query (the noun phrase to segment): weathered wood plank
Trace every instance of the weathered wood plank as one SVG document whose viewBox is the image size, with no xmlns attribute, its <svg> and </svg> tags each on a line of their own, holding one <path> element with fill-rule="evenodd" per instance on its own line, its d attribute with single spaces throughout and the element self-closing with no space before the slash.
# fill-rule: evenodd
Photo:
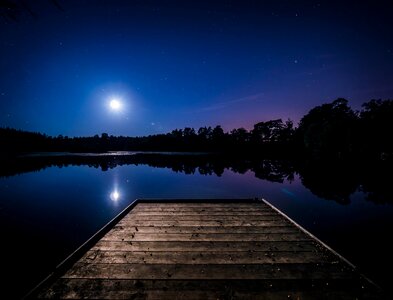
<svg viewBox="0 0 393 300">
<path fill-rule="evenodd" d="M 140 280 L 76 279 L 60 279 L 55 285 L 40 294 L 40 298 L 56 298 L 115 299 L 218 299 L 228 299 L 232 298 L 251 299 L 349 299 L 360 298 L 360 294 L 366 299 L 377 299 L 375 295 L 369 293 L 374 291 L 366 289 L 364 284 L 360 281 L 342 280 L 330 281 L 328 285 L 326 280 L 301 281 L 287 280 L 272 281 L 268 280 L 216 280 L 212 281 L 196 280 Z"/>
<path fill-rule="evenodd" d="M 211 211 L 207 210 L 189 210 L 185 211 L 173 210 L 169 211 L 169 210 L 162 211 L 162 210 L 158 211 L 150 210 L 140 210 L 138 211 L 132 211 L 132 215 L 151 216 L 170 216 L 174 217 L 181 216 L 196 216 L 194 215 L 201 216 L 242 216 L 259 215 L 257 216 L 264 215 L 273 215 L 277 216 L 277 213 L 271 210 L 267 211 L 268 210 L 249 210 L 245 211 L 245 210 L 240 211 L 232 210 L 215 210 Z"/>
<path fill-rule="evenodd" d="M 213 212 L 231 213 L 242 212 L 253 212 L 260 213 L 266 212 L 266 213 L 274 211 L 268 207 L 253 207 L 245 208 L 247 207 L 242 208 L 220 207 L 205 207 L 200 207 L 164 207 L 160 208 L 156 207 L 146 208 L 135 208 L 134 212 L 140 213 L 149 212 L 164 212 L 173 213 L 180 212 L 184 213 L 191 212 L 201 212 L 201 213 L 210 211 Z"/>
<path fill-rule="evenodd" d="M 250 252 L 246 251 L 242 252 L 237 251 L 203 252 L 176 252 L 128 251 L 108 251 L 90 250 L 81 258 L 80 262 L 89 263 L 104 263 L 135 264 L 139 263 L 148 264 L 235 264 L 240 264 L 293 263 L 318 263 L 339 262 L 336 257 L 318 252 L 294 252 L 290 251 L 276 252 Z"/>
<path fill-rule="evenodd" d="M 113 251 L 191 251 L 202 251 L 206 252 L 211 251 L 292 251 L 296 252 L 307 251 L 319 251 L 314 242 L 307 241 L 305 242 L 289 242 L 285 241 L 279 242 L 220 242 L 215 241 L 213 242 L 196 241 L 182 242 L 169 242 L 171 241 L 159 242 L 155 241 L 151 242 L 129 242 L 103 241 L 101 240 L 91 248 L 92 250 Z"/>
<path fill-rule="evenodd" d="M 77 298 L 84 299 L 138 299 L 161 300 L 187 299 L 191 300 L 196 299 L 212 300 L 223 299 L 267 299 L 271 300 L 288 298 L 289 299 L 346 299 L 354 300 L 347 293 L 342 291 L 334 292 L 330 292 L 328 296 L 320 297 L 321 292 L 298 292 L 286 291 L 272 292 L 268 291 L 235 293 L 230 290 L 228 292 L 212 291 L 205 291 L 201 290 L 193 291 L 170 291 L 166 290 L 156 291 L 151 291 L 147 292 L 142 290 L 141 291 L 129 290 L 120 291 L 116 289 L 112 290 L 90 291 L 81 292 L 80 287 L 76 292 L 72 291 L 68 294 L 66 293 L 60 294 L 54 293 L 54 298 L 59 299 L 73 299 Z M 47 294 L 41 297 L 43 298 L 52 297 Z"/>
<path fill-rule="evenodd" d="M 45 298 L 146 299 L 287 299 L 292 297 L 302 299 L 330 299 L 379 298 L 375 288 L 360 276 L 353 267 L 332 251 L 297 227 L 284 216 L 265 203 L 232 201 L 227 203 L 211 203 L 201 202 L 139 203 L 93 246 L 61 277 L 51 287 L 41 291 L 40 297 Z"/>
<path fill-rule="evenodd" d="M 253 215 L 269 215 L 274 214 L 274 212 L 265 210 L 245 210 L 237 211 L 227 210 L 211 209 L 210 212 L 207 208 L 207 210 L 141 210 L 132 212 L 132 214 L 139 215 L 159 215 L 163 216 L 168 215 L 172 216 L 195 215 L 230 215 L 244 216 Z"/>
<path fill-rule="evenodd" d="M 175 216 L 165 215 L 162 216 L 158 215 L 142 215 L 130 214 L 123 218 L 123 222 L 134 221 L 170 221 L 174 219 L 174 218 L 178 221 L 196 221 L 200 222 L 209 221 L 217 221 L 221 222 L 234 221 L 280 221 L 284 218 L 276 215 L 278 214 L 274 214 L 239 216 L 233 215 L 229 216 L 221 215 L 190 215 L 192 216 L 182 215 Z"/>
<path fill-rule="evenodd" d="M 298 233 L 301 231 L 293 226 L 272 226 L 268 227 L 264 226 L 256 226 L 252 227 L 248 226 L 229 226 L 225 227 L 219 226 L 193 226 L 189 227 L 185 226 L 177 227 L 168 226 L 164 227 L 154 226 L 155 227 L 150 226 L 128 227 L 118 225 L 113 227 L 112 231 L 123 232 L 126 234 L 135 234 L 136 232 L 145 233 L 208 233 L 228 233 L 228 232 L 236 234 L 241 233 L 262 233 L 266 234 L 271 233 Z"/>
<path fill-rule="evenodd" d="M 230 233 L 160 233 L 145 233 L 137 232 L 134 234 L 128 234 L 123 232 L 111 231 L 100 240 L 105 241 L 222 241 L 226 242 L 241 241 L 261 241 L 259 242 L 268 241 L 306 241 L 311 240 L 311 238 L 301 233 L 272 233 L 266 234 L 250 233 L 242 233 L 238 234 Z"/>
<path fill-rule="evenodd" d="M 199 202 L 193 202 L 189 202 L 169 203 L 158 202 L 146 203 L 139 203 L 133 208 L 153 208 L 151 207 L 158 208 L 202 208 L 213 208 L 217 207 L 230 208 L 259 208 L 264 207 L 268 208 L 268 206 L 262 202 L 230 202 L 226 203 L 222 202 L 215 203 L 211 202 L 212 203 L 203 202 L 197 203 Z"/>
<path fill-rule="evenodd" d="M 227 279 L 235 280 L 254 279 L 349 279 L 353 279 L 355 276 L 351 270 L 343 265 L 333 264 L 307 264 L 303 263 L 299 264 L 261 264 L 257 265 L 247 264 L 240 264 L 236 265 L 222 264 L 190 265 L 174 264 L 89 264 L 77 262 L 69 271 L 64 274 L 63 278 L 89 278 L 112 279 L 182 279 L 208 280 Z"/>
<path fill-rule="evenodd" d="M 203 207 L 178 207 L 180 208 L 169 207 L 155 208 L 157 207 L 145 208 L 137 208 L 137 206 L 133 212 L 166 212 L 170 213 L 185 212 L 183 213 L 190 212 L 220 212 L 225 213 L 230 212 L 228 213 L 245 212 L 269 212 L 273 211 L 271 208 L 267 207 L 253 207 L 245 208 L 247 207 L 242 208 L 226 207 L 205 207 L 201 206 Z"/>
<path fill-rule="evenodd" d="M 244 206 L 232 205 L 233 206 L 222 204 L 218 205 L 194 204 L 178 206 L 165 205 L 157 206 L 152 204 L 141 206 L 141 204 L 137 204 L 133 209 L 133 211 L 147 211 L 151 210 L 152 211 L 167 211 L 165 210 L 174 211 L 183 211 L 181 210 L 188 211 L 186 210 L 194 211 L 198 211 L 202 210 L 203 211 L 209 210 L 216 211 L 214 210 L 223 211 L 272 211 L 272 208 L 263 204 L 254 206 L 248 205 Z"/>
<path fill-rule="evenodd" d="M 121 220 L 117 225 L 124 226 L 161 226 L 159 227 L 166 226 L 202 226 L 200 225 L 207 226 L 221 226 L 225 227 L 230 226 L 228 227 L 237 226 L 288 226 L 289 222 L 284 220 L 268 220 L 264 221 L 254 220 L 240 220 L 222 221 L 218 220 L 212 221 L 179 221 L 175 219 L 174 220 L 162 221 L 137 220 Z"/>
</svg>

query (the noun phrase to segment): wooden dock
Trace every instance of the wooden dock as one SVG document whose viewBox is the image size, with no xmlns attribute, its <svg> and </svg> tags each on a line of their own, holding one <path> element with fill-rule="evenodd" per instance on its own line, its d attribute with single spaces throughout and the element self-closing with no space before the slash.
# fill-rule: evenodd
<svg viewBox="0 0 393 300">
<path fill-rule="evenodd" d="M 138 200 L 129 207 L 68 259 L 36 289 L 27 297 L 31 298 L 104 299 L 382 299 L 377 287 L 357 272 L 354 266 L 269 204 L 263 200 L 171 200 L 152 201 Z"/>
</svg>

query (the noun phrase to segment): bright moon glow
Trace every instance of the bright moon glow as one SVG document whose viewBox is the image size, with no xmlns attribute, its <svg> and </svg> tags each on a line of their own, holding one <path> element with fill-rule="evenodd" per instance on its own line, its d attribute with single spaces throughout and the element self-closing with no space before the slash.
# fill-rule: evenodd
<svg viewBox="0 0 393 300">
<path fill-rule="evenodd" d="M 120 101 L 117 99 L 112 99 L 110 102 L 110 108 L 115 111 L 117 111 L 121 110 L 122 105 Z"/>
<path fill-rule="evenodd" d="M 110 195 L 110 198 L 111 200 L 116 202 L 120 197 L 120 195 L 118 191 L 117 190 L 113 191 Z"/>
</svg>

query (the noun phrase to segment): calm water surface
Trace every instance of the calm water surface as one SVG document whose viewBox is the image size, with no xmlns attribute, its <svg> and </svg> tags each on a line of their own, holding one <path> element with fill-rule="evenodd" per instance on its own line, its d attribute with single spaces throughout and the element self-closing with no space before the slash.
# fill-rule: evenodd
<svg viewBox="0 0 393 300">
<path fill-rule="evenodd" d="M 1 270 L 3 295 L 8 294 L 18 297 L 23 295 L 47 275 L 60 262 L 128 205 L 137 198 L 236 198 L 263 197 L 355 264 L 369 277 L 385 288 L 393 283 L 390 272 L 393 266 L 393 247 L 390 242 L 393 231 L 393 201 L 380 204 L 367 200 L 360 187 L 350 193 L 349 200 L 342 204 L 336 201 L 320 198 L 302 184 L 299 173 L 294 172 L 293 178 L 273 181 L 255 177 L 255 170 L 243 170 L 241 174 L 225 167 L 223 173 L 218 175 L 201 170 L 202 176 L 198 169 L 176 172 L 169 168 L 154 167 L 143 164 L 116 165 L 108 170 L 86 166 L 48 167 L 40 171 L 23 173 L 13 176 L 0 178 L 0 202 L 1 258 L 3 262 Z M 16 281 L 20 287 L 16 292 L 12 285 Z"/>
</svg>

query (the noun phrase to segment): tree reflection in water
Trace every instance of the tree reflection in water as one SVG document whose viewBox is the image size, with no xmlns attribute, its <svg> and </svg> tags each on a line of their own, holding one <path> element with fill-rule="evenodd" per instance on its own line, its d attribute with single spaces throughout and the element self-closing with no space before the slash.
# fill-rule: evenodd
<svg viewBox="0 0 393 300">
<path fill-rule="evenodd" d="M 377 203 L 393 203 L 393 192 L 390 188 L 390 183 L 392 179 L 391 164 L 385 161 L 373 162 L 329 161 L 299 161 L 263 159 L 209 154 L 143 153 L 122 155 L 76 155 L 72 154 L 59 156 L 29 156 L 1 159 L 0 177 L 7 177 L 27 172 L 39 171 L 49 167 L 86 166 L 99 168 L 103 171 L 125 165 L 146 165 L 157 168 L 168 168 L 175 172 L 183 173 L 188 175 L 198 173 L 202 175 L 210 175 L 221 176 L 226 169 L 238 173 L 243 174 L 249 171 L 253 172 L 256 178 L 272 182 L 281 183 L 287 181 L 292 182 L 297 173 L 303 185 L 315 195 L 326 200 L 333 200 L 341 204 L 349 204 L 351 195 L 357 191 L 364 192 L 367 200 Z"/>
</svg>

